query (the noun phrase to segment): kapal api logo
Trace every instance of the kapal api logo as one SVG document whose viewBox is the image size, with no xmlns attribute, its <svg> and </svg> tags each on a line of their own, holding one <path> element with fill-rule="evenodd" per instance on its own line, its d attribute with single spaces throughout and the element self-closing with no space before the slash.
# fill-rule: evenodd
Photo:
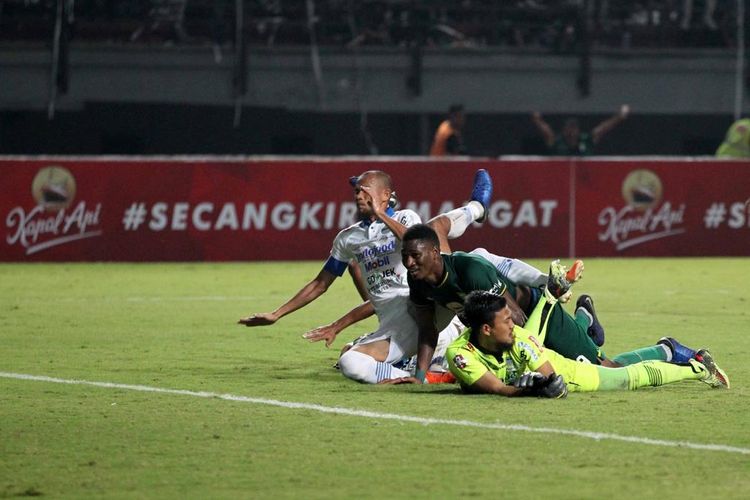
<svg viewBox="0 0 750 500">
<path fill-rule="evenodd" d="M 69 170 L 60 166 L 48 166 L 39 170 L 32 182 L 31 193 L 36 205 L 31 209 L 21 206 L 16 206 L 7 215 L 5 221 L 8 231 L 6 242 L 10 245 L 20 245 L 26 249 L 25 254 L 30 255 L 57 246 L 83 239 L 99 236 L 103 232 L 99 229 L 101 210 L 101 203 L 89 208 L 85 201 L 75 202 L 77 188 L 75 178 Z"/>
<path fill-rule="evenodd" d="M 663 194 L 663 185 L 657 174 L 647 169 L 638 169 L 630 172 L 622 182 L 622 196 L 626 204 L 622 207 L 607 206 L 598 215 L 598 223 L 604 230 L 597 235 L 600 241 L 613 243 L 618 251 L 651 241 L 669 237 L 685 232 L 684 223 L 685 205 L 674 206 L 668 201 L 662 202 Z"/>
</svg>

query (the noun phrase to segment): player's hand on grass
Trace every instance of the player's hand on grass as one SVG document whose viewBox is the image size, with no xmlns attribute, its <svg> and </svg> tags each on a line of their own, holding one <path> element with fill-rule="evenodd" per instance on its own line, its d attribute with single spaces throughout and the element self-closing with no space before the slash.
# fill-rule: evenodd
<svg viewBox="0 0 750 500">
<path fill-rule="evenodd" d="M 320 326 L 303 334 L 302 337 L 312 342 L 317 342 L 325 339 L 325 346 L 330 347 L 339 332 L 336 328 L 329 324 L 330 325 Z"/>
<path fill-rule="evenodd" d="M 400 377 L 381 380 L 383 381 L 378 382 L 378 385 L 387 385 L 410 384 L 420 384 L 424 383 L 417 378 L 409 376 L 411 377 Z"/>
<path fill-rule="evenodd" d="M 242 318 L 238 321 L 238 324 L 242 324 L 249 327 L 260 326 L 265 326 L 274 324 L 278 319 L 273 313 L 256 313 L 249 316 Z"/>
<path fill-rule="evenodd" d="M 557 399 L 566 397 L 568 393 L 567 387 L 562 375 L 552 373 L 545 379 L 543 381 L 541 385 L 538 389 L 538 395 L 542 397 Z"/>
<path fill-rule="evenodd" d="M 522 374 L 519 378 L 514 381 L 514 387 L 522 389 L 526 389 L 530 390 L 542 385 L 542 382 L 546 380 L 546 377 L 540 373 L 536 372 L 529 372 Z"/>
</svg>

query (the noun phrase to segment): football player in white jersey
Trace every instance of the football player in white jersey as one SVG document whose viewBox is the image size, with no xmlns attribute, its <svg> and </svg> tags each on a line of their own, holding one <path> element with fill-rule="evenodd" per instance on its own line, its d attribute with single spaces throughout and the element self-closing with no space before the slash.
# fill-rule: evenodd
<svg viewBox="0 0 750 500">
<path fill-rule="evenodd" d="M 335 238 L 330 256 L 319 274 L 295 295 L 273 312 L 259 313 L 240 319 L 239 323 L 248 326 L 261 326 L 273 324 L 284 316 L 305 306 L 323 294 L 337 277 L 341 277 L 351 261 L 357 262 L 366 285 L 369 301 L 355 308 L 335 323 L 308 333 L 305 337 L 311 340 L 325 340 L 329 346 L 336 334 L 351 324 L 375 313 L 379 321 L 378 329 L 361 339 L 339 358 L 339 367 L 345 376 L 365 383 L 377 383 L 383 380 L 413 375 L 393 365 L 415 354 L 417 349 L 418 333 L 416 323 L 408 310 L 409 292 L 405 269 L 401 261 L 401 237 L 408 227 L 421 222 L 419 215 L 410 209 L 394 211 L 388 204 L 394 190 L 390 176 L 383 171 L 369 171 L 360 175 L 354 184 L 355 198 L 361 221 L 341 231 Z M 472 199 L 467 205 L 438 217 L 450 217 L 452 226 L 467 228 L 472 222 L 484 219 L 492 190 L 491 180 L 486 170 L 479 170 L 475 176 Z M 451 314 L 441 333 L 446 345 L 461 332 L 463 325 Z"/>
</svg>

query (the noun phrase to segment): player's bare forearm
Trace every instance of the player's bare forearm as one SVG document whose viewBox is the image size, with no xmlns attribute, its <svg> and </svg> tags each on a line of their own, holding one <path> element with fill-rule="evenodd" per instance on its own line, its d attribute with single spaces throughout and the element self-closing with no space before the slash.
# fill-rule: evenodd
<svg viewBox="0 0 750 500">
<path fill-rule="evenodd" d="M 383 216 L 379 216 L 380 220 L 391 230 L 397 239 L 402 240 L 404 234 L 408 228 L 395 219 L 389 216 L 383 212 Z"/>
<path fill-rule="evenodd" d="M 334 275 L 324 270 L 322 270 L 317 277 L 302 288 L 297 294 L 274 311 L 270 313 L 256 313 L 239 320 L 238 323 L 249 327 L 271 325 L 283 317 L 305 306 L 323 294 L 335 279 Z"/>
<path fill-rule="evenodd" d="M 429 369 L 430 364 L 434 354 L 435 348 L 437 344 L 437 332 L 434 333 L 434 341 L 433 336 L 429 331 L 424 333 L 420 331 L 419 336 L 419 340 L 417 352 L 417 360 L 415 377 L 420 383 L 424 383 L 425 377 Z"/>
<path fill-rule="evenodd" d="M 274 313 L 279 319 L 307 305 L 322 295 L 327 290 L 327 286 L 326 286 L 317 280 L 313 280 L 304 287 L 292 298 L 277 309 Z"/>
<path fill-rule="evenodd" d="M 361 268 L 353 261 L 348 264 L 348 271 L 359 294 L 363 301 L 369 300 L 369 296 L 366 285 L 362 276 Z"/>
<path fill-rule="evenodd" d="M 370 301 L 366 301 L 352 309 L 343 316 L 332 323 L 324 326 L 318 327 L 310 331 L 303 334 L 303 338 L 315 342 L 325 340 L 326 347 L 330 347 L 338 334 L 350 325 L 363 320 L 375 314 L 375 310 Z"/>
<path fill-rule="evenodd" d="M 325 341 L 325 346 L 330 347 L 335 339 L 340 330 L 338 330 L 331 324 L 328 325 L 320 326 L 303 334 L 302 337 L 312 342 Z"/>
<path fill-rule="evenodd" d="M 380 198 L 378 191 L 368 186 L 362 186 L 362 190 L 366 192 L 370 197 L 369 204 L 372 206 L 375 216 L 385 224 L 394 234 L 400 241 L 407 229 L 403 224 L 389 216 L 387 212 L 388 206 L 387 202 L 381 203 L 377 203 L 373 200 Z"/>
<path fill-rule="evenodd" d="M 418 372 L 426 373 L 431 362 L 437 343 L 439 334 L 436 329 L 434 323 L 434 311 L 433 307 L 425 306 L 419 306 L 415 308 L 415 319 L 418 327 L 419 335 L 418 339 L 417 368 Z"/>
<path fill-rule="evenodd" d="M 469 391 L 474 393 L 493 394 L 509 397 L 515 397 L 524 395 L 526 391 L 521 388 L 517 388 L 511 385 L 506 384 L 502 381 L 494 374 L 488 371 L 469 387 Z"/>
<path fill-rule="evenodd" d="M 545 361 L 544 363 L 535 369 L 535 371 L 540 373 L 545 376 L 547 376 L 551 375 L 555 373 L 554 369 L 552 365 L 549 361 Z"/>
<path fill-rule="evenodd" d="M 523 311 L 519 305 L 507 290 L 502 294 L 506 301 L 506 302 L 511 312 L 511 317 L 515 325 L 523 326 L 528 319 Z"/>
<path fill-rule="evenodd" d="M 420 331 L 420 338 L 418 347 L 417 362 L 417 369 L 426 373 L 428 371 L 437 343 L 437 332 L 428 332 L 424 334 Z"/>
<path fill-rule="evenodd" d="M 337 333 L 358 322 L 370 317 L 375 314 L 375 308 L 369 300 L 357 306 L 352 309 L 340 318 L 331 324 L 337 329 Z"/>
</svg>

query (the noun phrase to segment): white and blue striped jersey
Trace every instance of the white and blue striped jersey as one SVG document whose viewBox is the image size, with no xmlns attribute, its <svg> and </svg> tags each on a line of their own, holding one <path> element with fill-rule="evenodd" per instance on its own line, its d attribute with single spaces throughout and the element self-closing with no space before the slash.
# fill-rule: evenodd
<svg viewBox="0 0 750 500">
<path fill-rule="evenodd" d="M 350 260 L 355 260 L 360 268 L 372 303 L 377 313 L 382 312 L 391 297 L 408 297 L 409 289 L 406 270 L 401 261 L 401 242 L 381 220 L 375 222 L 363 221 L 343 229 L 334 240 L 330 256 L 323 268 L 337 276 L 342 276 Z M 417 213 L 409 209 L 396 211 L 389 209 L 390 216 L 407 227 L 420 223 L 421 219 Z"/>
</svg>

